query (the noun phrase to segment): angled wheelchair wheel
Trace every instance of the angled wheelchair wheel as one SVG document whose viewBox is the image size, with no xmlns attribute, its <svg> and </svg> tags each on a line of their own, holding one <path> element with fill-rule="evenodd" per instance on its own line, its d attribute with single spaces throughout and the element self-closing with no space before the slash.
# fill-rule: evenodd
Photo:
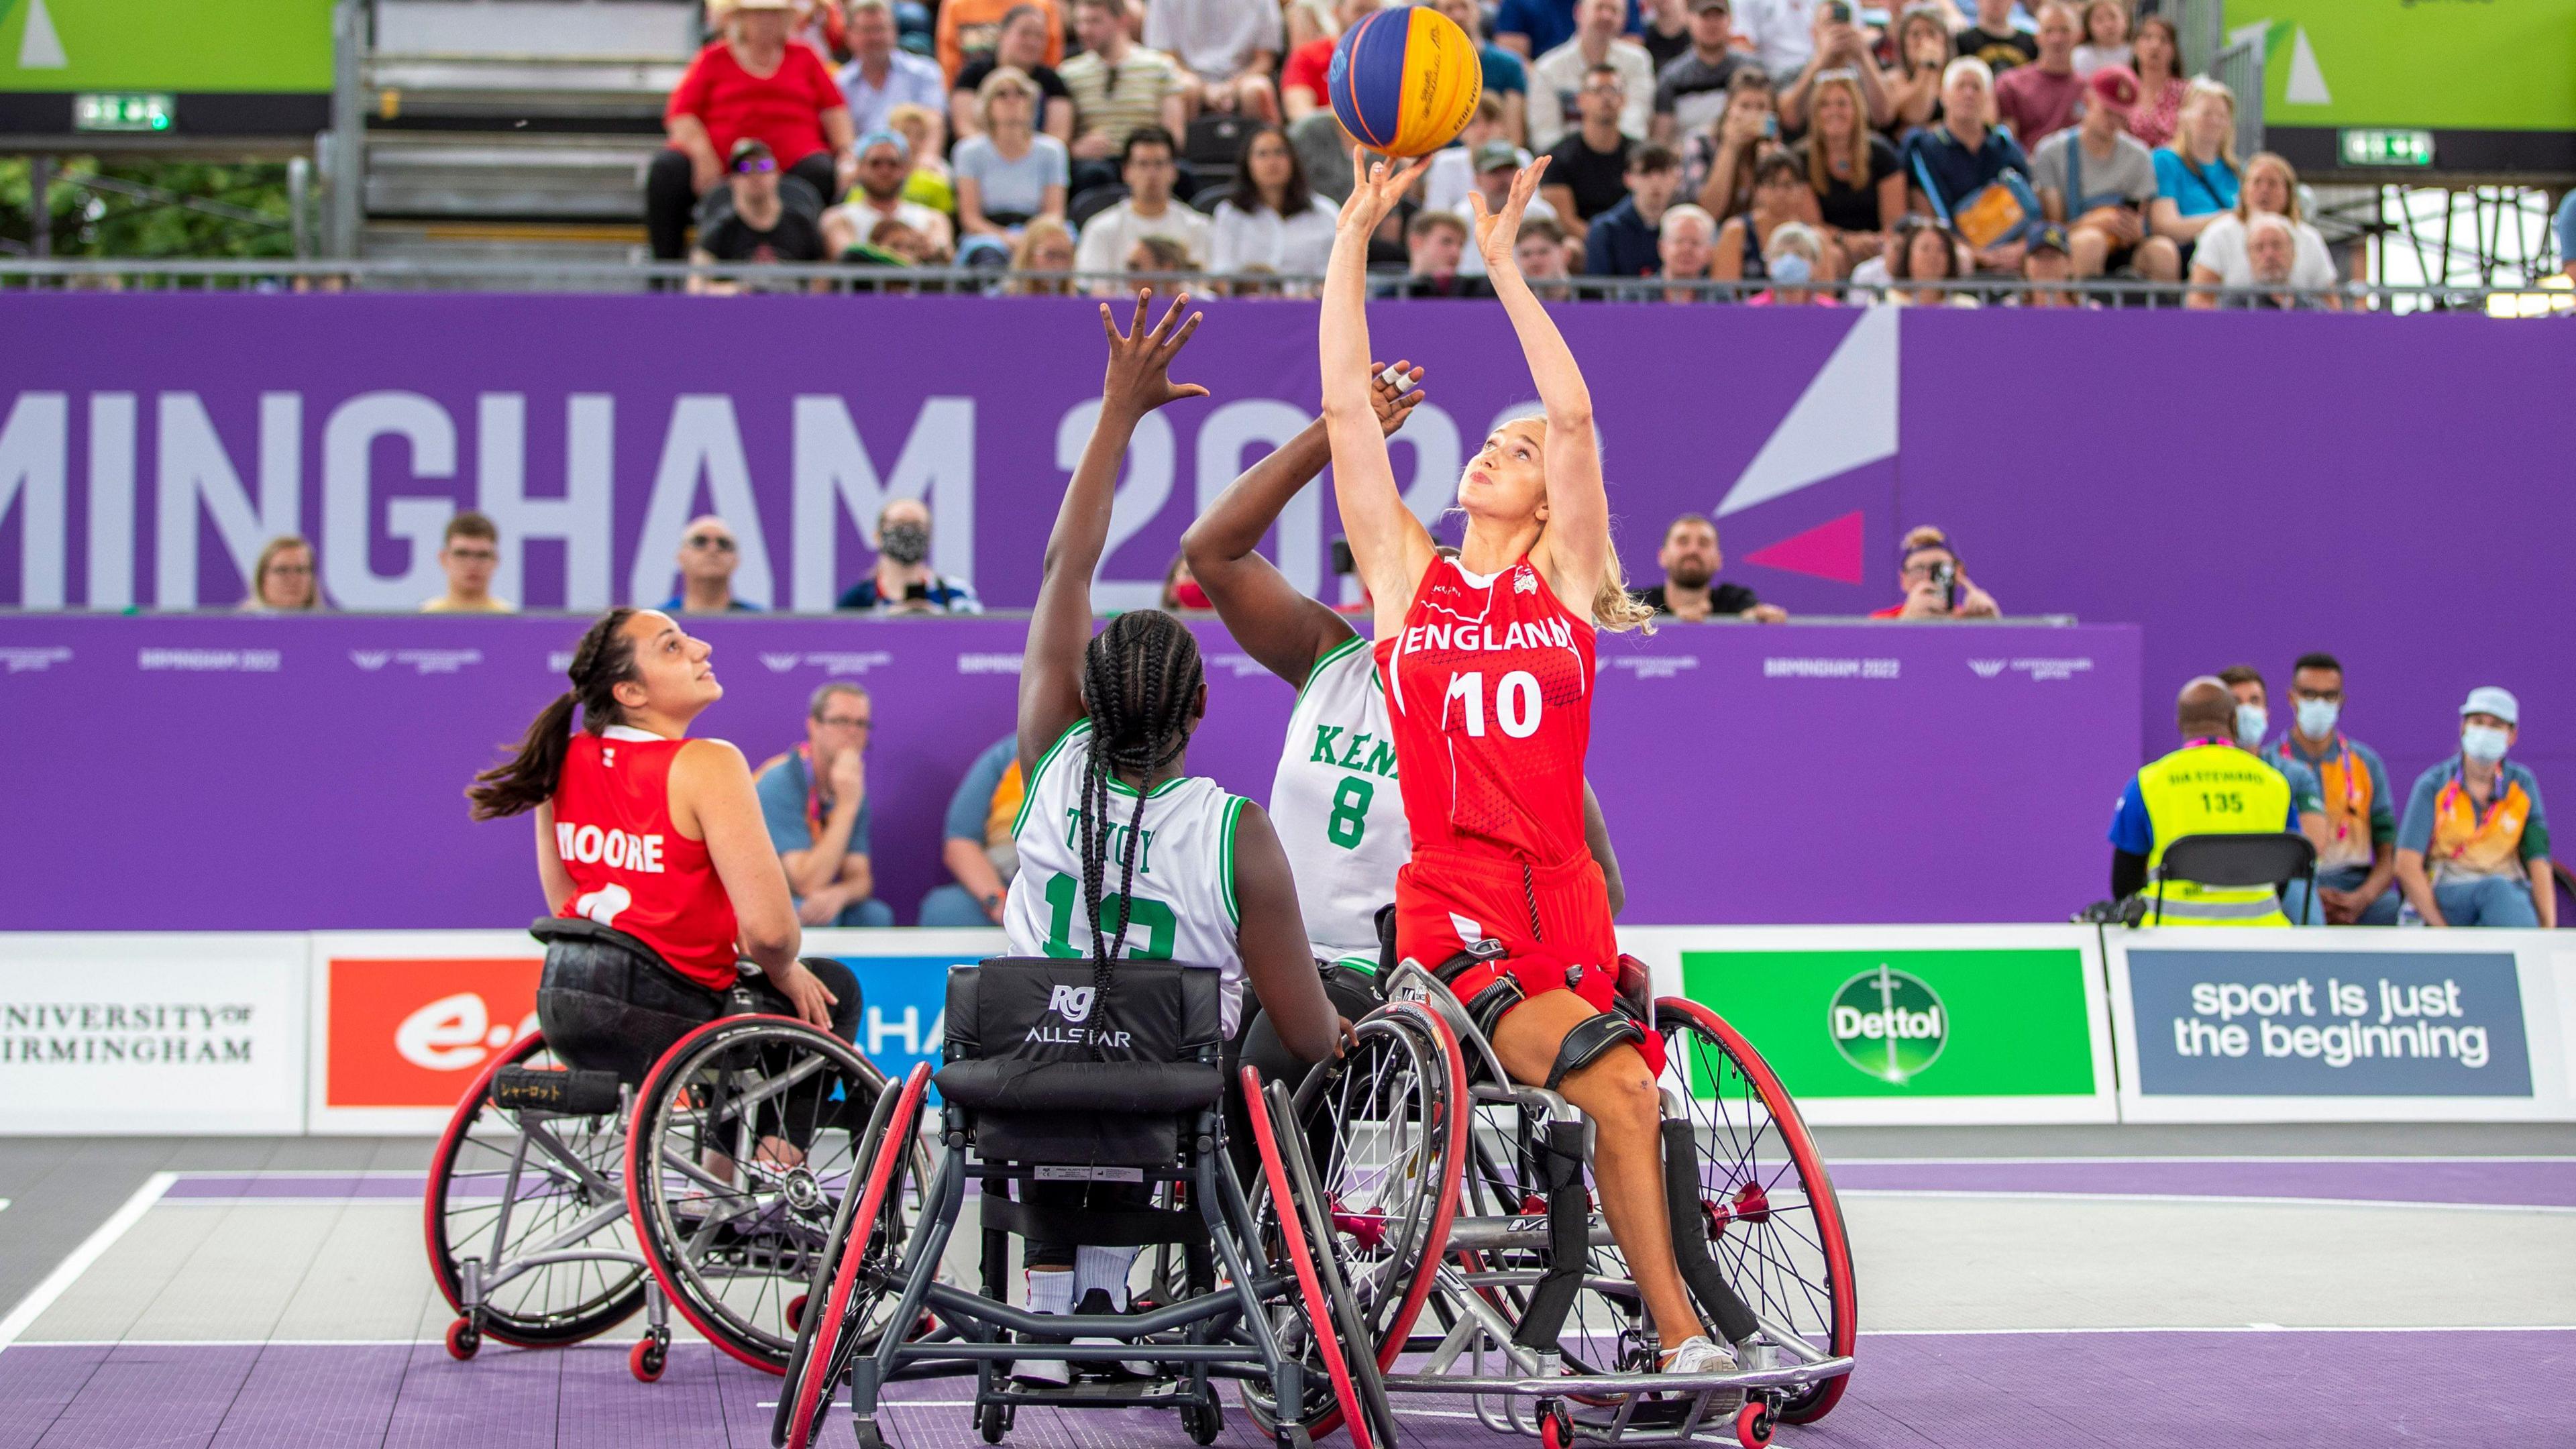
<svg viewBox="0 0 2576 1449">
<path fill-rule="evenodd" d="M 593 1337 L 632 1316 L 645 1302 L 645 1270 L 627 1212 L 622 1181 L 625 1135 L 619 1115 L 569 1116 L 504 1109 L 493 1101 L 493 1084 L 503 1067 L 559 1068 L 539 1034 L 531 1033 L 498 1055 L 472 1083 L 437 1145 L 428 1176 L 423 1218 L 428 1255 L 436 1281 L 470 1342 L 484 1336 L 522 1347 L 561 1346 Z M 469 1319 L 464 1279 L 469 1271 L 486 1286 Z M 537 1253 L 597 1253 L 520 1268 Z"/>
<path fill-rule="evenodd" d="M 1355 1043 L 1340 1061 L 1318 1065 L 1301 1083 L 1291 1109 L 1316 1174 L 1317 1202 L 1333 1267 L 1349 1292 L 1357 1329 L 1345 1336 L 1380 1370 L 1392 1367 L 1429 1298 L 1455 1212 L 1467 1143 L 1463 1057 L 1446 1022 L 1419 1002 L 1397 1002 L 1369 1015 L 1354 1027 Z M 1310 1378 L 1309 1405 L 1294 1418 L 1315 1438 L 1341 1427 L 1346 1401 L 1324 1395 L 1325 1375 Z M 1276 1201 L 1265 1175 L 1247 1187 L 1255 1218 L 1266 1238 L 1276 1237 Z M 1276 1434 L 1280 1408 L 1266 1393 L 1247 1385 L 1243 1404 L 1262 1434 Z"/>
<path fill-rule="evenodd" d="M 1296 1119 L 1285 1088 L 1265 1087 L 1256 1066 L 1241 1067 L 1239 1082 L 1247 1102 L 1264 1183 L 1274 1210 L 1261 1223 L 1261 1246 L 1290 1267 L 1291 1292 L 1269 1315 L 1283 1353 L 1296 1355 L 1309 1367 L 1307 1403 L 1321 1390 L 1346 1409 L 1344 1421 L 1355 1449 L 1373 1449 L 1381 1441 L 1393 1449 L 1392 1416 L 1373 1356 L 1364 1353 L 1366 1334 L 1347 1284 L 1335 1270 L 1332 1245 L 1335 1236 L 1300 1140 L 1288 1134 Z M 1311 1432 L 1292 1427 L 1289 1437 L 1311 1442 Z"/>
<path fill-rule="evenodd" d="M 848 1043 L 794 1019 L 756 1014 L 718 1019 L 680 1039 L 654 1066 L 639 1090 L 626 1155 L 627 1195 L 643 1254 L 684 1318 L 726 1353 L 766 1372 L 783 1373 L 797 1336 L 788 1306 L 807 1290 L 844 1196 L 861 1173 L 855 1143 L 886 1085 L 881 1073 Z"/>
<path fill-rule="evenodd" d="M 927 1063 L 915 1064 L 899 1092 L 883 1092 L 861 1140 L 859 1159 L 866 1171 L 857 1190 L 847 1194 L 807 1295 L 810 1304 L 788 1362 L 772 1427 L 772 1443 L 786 1449 L 808 1449 L 816 1440 L 832 1399 L 858 1356 L 876 1348 L 900 1284 L 901 1257 L 917 1215 L 913 1209 L 923 1183 L 915 1171 L 919 1154 L 908 1149 L 917 1132 L 929 1078 Z"/>
<path fill-rule="evenodd" d="M 1845 1225 L 1825 1165 L 1794 1103 L 1766 1063 L 1744 1038 L 1714 1012 L 1696 1002 L 1670 996 L 1657 1000 L 1656 1015 L 1700 1158 L 1700 1204 L 1716 1263 L 1730 1286 L 1770 1329 L 1793 1333 L 1829 1356 L 1852 1354 L 1857 1330 L 1857 1294 Z M 1829 1378 L 1783 1401 L 1776 1417 L 1792 1424 L 1821 1419 L 1843 1395 L 1849 1376 Z"/>
</svg>

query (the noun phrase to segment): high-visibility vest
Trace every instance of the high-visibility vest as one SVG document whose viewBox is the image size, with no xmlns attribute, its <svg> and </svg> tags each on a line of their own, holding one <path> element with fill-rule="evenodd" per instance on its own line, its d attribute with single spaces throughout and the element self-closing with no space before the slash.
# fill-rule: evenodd
<svg viewBox="0 0 2576 1449">
<path fill-rule="evenodd" d="M 2160 866 L 2169 842 L 2195 834 L 2280 834 L 2290 811 L 2291 789 L 2282 773 L 2252 753 L 2231 744 L 2202 742 L 2188 745 L 2143 767 L 2137 781 L 2151 824 L 2154 843 L 2148 862 L 2151 870 Z M 2169 880 L 2149 887 L 2149 919 L 2175 925 L 2220 926 L 2288 926 L 2273 887 L 2214 887 L 2181 880 Z"/>
</svg>

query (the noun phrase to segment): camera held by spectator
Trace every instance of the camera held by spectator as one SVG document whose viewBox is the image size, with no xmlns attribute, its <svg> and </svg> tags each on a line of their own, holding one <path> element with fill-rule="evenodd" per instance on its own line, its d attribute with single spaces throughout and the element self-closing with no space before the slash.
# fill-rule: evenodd
<svg viewBox="0 0 2576 1449">
<path fill-rule="evenodd" d="M 1968 579 L 1957 554 L 1942 529 L 1920 525 L 1907 533 L 1900 547 L 1900 586 L 1906 595 L 1902 603 L 1872 612 L 1869 618 L 1906 620 L 1996 618 L 2001 614 L 1995 599 Z"/>
<path fill-rule="evenodd" d="M 894 613 L 980 613 L 983 607 L 968 582 L 938 573 L 928 563 L 932 539 L 932 521 L 928 506 L 919 499 L 900 498 L 889 501 L 878 513 L 874 541 L 878 556 L 872 571 L 841 594 L 836 607 L 843 609 L 874 609 Z"/>
</svg>

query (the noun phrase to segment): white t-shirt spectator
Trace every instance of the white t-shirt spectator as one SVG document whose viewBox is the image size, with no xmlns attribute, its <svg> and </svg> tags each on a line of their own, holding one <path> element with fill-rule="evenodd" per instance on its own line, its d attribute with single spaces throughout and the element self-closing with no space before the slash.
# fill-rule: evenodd
<svg viewBox="0 0 2576 1449">
<path fill-rule="evenodd" d="M 1571 40 L 1539 57 L 1530 67 L 1527 118 L 1528 143 L 1535 151 L 1551 151 L 1567 132 L 1580 127 L 1577 98 L 1591 65 L 1579 48 L 1579 40 Z M 1623 38 L 1612 41 L 1605 61 L 1618 69 L 1625 91 L 1619 125 L 1622 133 L 1639 142 L 1647 139 L 1657 81 L 1652 57 L 1643 46 Z"/>
<path fill-rule="evenodd" d="M 2202 232 L 2191 258 L 2194 268 L 2207 267 L 2218 272 L 2222 286 L 2252 286 L 2254 281 L 2247 255 L 2245 222 L 2232 213 L 2221 215 Z M 2295 236 L 2294 258 L 2288 286 L 2299 290 L 2335 287 L 2340 280 L 2330 252 L 2320 233 L 2305 221 L 2290 223 Z"/>
<path fill-rule="evenodd" d="M 1459 268 L 1461 275 L 1486 275 L 1487 267 L 1483 255 L 1473 243 L 1474 214 L 1471 201 L 1462 197 L 1450 210 L 1468 225 L 1470 244 L 1464 249 Z M 1544 198 L 1533 195 L 1526 205 L 1522 219 L 1545 219 L 1566 227 L 1565 219 Z M 1567 231 L 1579 230 L 1567 225 Z"/>
<path fill-rule="evenodd" d="M 1165 237 L 1184 247 L 1194 268 L 1206 268 L 1210 259 L 1213 229 L 1209 218 L 1176 200 L 1168 202 L 1162 214 L 1149 219 L 1134 214 L 1131 201 L 1123 200 L 1093 216 L 1082 228 L 1077 246 L 1076 271 L 1109 273 L 1122 272 L 1137 241 L 1149 236 Z"/>
<path fill-rule="evenodd" d="M 2110 47 L 2100 47 L 2087 43 L 2078 45 L 2073 52 L 2072 61 L 2075 73 L 2080 77 L 2088 78 L 2105 64 L 2133 65 L 2133 48 L 2126 44 Z"/>
<path fill-rule="evenodd" d="M 1473 147 L 1454 145 L 1435 153 L 1424 176 L 1422 209 L 1435 211 L 1454 210 L 1464 204 L 1466 196 L 1474 189 L 1474 173 L 1471 154 Z M 1528 149 L 1518 149 L 1518 165 L 1525 167 L 1535 158 Z"/>
<path fill-rule="evenodd" d="M 1045 187 L 1068 185 L 1070 155 L 1062 142 L 1044 132 L 1033 135 L 1029 150 L 1017 161 L 1006 160 L 987 136 L 978 135 L 957 143 L 950 162 L 956 178 L 974 178 L 980 189 L 980 205 L 987 218 L 997 214 L 1034 215 L 1042 208 Z"/>
<path fill-rule="evenodd" d="M 1229 274 L 1249 266 L 1262 266 L 1279 275 L 1320 275 L 1325 271 L 1336 232 L 1337 211 L 1319 198 L 1312 198 L 1306 211 L 1285 218 L 1265 205 L 1248 213 L 1229 201 L 1218 202 L 1211 226 L 1211 270 Z"/>
<path fill-rule="evenodd" d="M 1204 78 L 1222 80 L 1239 73 L 1257 50 L 1280 54 L 1285 48 L 1281 8 L 1267 0 L 1148 0 L 1142 41 L 1146 47 L 1174 56 L 1189 71 Z"/>
<path fill-rule="evenodd" d="M 1731 12 L 1733 34 L 1751 40 L 1756 57 L 1777 85 L 1785 88 L 1803 69 L 1814 50 L 1813 32 L 1815 13 L 1821 0 L 1734 0 Z"/>
</svg>

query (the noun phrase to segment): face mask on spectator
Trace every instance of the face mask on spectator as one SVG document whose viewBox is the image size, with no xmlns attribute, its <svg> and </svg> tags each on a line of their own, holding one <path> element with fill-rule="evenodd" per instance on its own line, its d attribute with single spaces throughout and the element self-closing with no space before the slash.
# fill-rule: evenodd
<svg viewBox="0 0 2576 1449">
<path fill-rule="evenodd" d="M 1212 603 L 1205 591 L 1195 579 L 1181 582 L 1175 589 L 1175 599 L 1182 608 L 1194 610 L 1212 609 Z"/>
<path fill-rule="evenodd" d="M 925 525 L 911 522 L 898 522 L 886 526 L 882 532 L 879 552 L 898 563 L 908 565 L 917 564 L 925 559 L 929 545 L 929 530 Z"/>
<path fill-rule="evenodd" d="M 2239 703 L 2235 714 L 2237 743 L 2250 749 L 2260 744 L 2268 729 L 2268 714 L 2265 706 L 2249 703 Z"/>
<path fill-rule="evenodd" d="M 1805 257 L 1794 253 L 1788 253 L 1768 263 L 1767 268 L 1770 280 L 1782 286 L 1796 287 L 1810 283 L 1813 275 L 1812 265 Z"/>
<path fill-rule="evenodd" d="M 2492 764 L 2502 759 L 2509 748 L 2506 730 L 2487 725 L 2471 725 L 2464 728 L 2462 735 L 2462 750 L 2470 760 L 2483 764 Z"/>
<path fill-rule="evenodd" d="M 2303 699 L 2296 703 L 2296 717 L 2300 733 L 2312 739 L 2323 739 L 2334 729 L 2339 717 L 2339 702 L 2320 699 Z"/>
</svg>

